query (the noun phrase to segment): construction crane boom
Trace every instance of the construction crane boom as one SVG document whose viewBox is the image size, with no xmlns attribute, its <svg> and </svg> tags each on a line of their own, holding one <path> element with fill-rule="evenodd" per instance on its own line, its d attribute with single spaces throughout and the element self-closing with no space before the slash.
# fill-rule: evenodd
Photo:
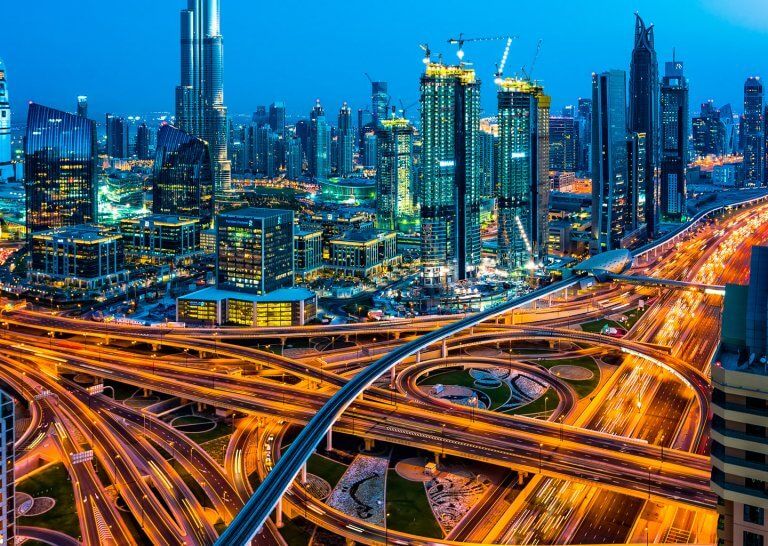
<svg viewBox="0 0 768 546">
<path fill-rule="evenodd" d="M 536 51 L 535 51 L 530 67 L 528 71 L 526 71 L 525 66 L 521 67 L 521 70 L 526 80 L 532 80 L 533 71 L 537 60 L 541 50 L 542 41 L 540 38 L 537 43 Z"/>
<path fill-rule="evenodd" d="M 459 60 L 463 60 L 464 54 L 463 47 L 465 43 L 476 42 L 498 41 L 505 40 L 509 38 L 508 36 L 476 37 L 478 38 L 464 38 L 464 34 L 460 32 L 458 38 L 452 38 L 448 39 L 448 44 L 458 45 L 457 55 Z"/>
<path fill-rule="evenodd" d="M 505 67 L 509 53 L 511 44 L 512 44 L 513 40 L 517 38 L 517 36 L 509 36 L 507 40 L 500 63 L 497 66 L 497 70 L 494 79 L 494 81 L 497 85 L 501 83 Z"/>
</svg>

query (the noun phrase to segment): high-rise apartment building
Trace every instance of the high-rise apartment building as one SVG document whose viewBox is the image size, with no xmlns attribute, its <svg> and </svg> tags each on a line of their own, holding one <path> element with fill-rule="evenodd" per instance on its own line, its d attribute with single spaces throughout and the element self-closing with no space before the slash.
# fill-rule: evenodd
<svg viewBox="0 0 768 546">
<path fill-rule="evenodd" d="M 352 122 L 352 111 L 345 101 L 339 111 L 338 118 L 336 152 L 337 156 L 336 158 L 337 172 L 338 176 L 347 177 L 353 172 L 353 154 L 354 150 L 355 134 Z"/>
<path fill-rule="evenodd" d="M 114 158 L 125 158 L 129 157 L 129 126 L 124 118 L 108 113 L 106 115 L 106 151 L 108 156 Z"/>
<path fill-rule="evenodd" d="M 753 247 L 749 286 L 727 285 L 723 310 L 720 347 L 711 367 L 712 383 L 711 462 L 711 487 L 718 497 L 718 546 L 764 546 L 768 541 L 768 432 L 768 370 L 766 363 L 768 336 L 768 247 Z"/>
<path fill-rule="evenodd" d="M 209 224 L 213 216 L 214 204 L 214 183 L 210 152 L 206 142 L 168 124 L 160 127 L 154 164 L 152 209 L 154 214 L 165 214 L 200 218 L 201 225 Z"/>
<path fill-rule="evenodd" d="M 379 81 L 373 81 L 371 84 L 371 105 L 372 120 L 374 127 L 375 127 L 388 117 L 388 107 L 389 103 L 388 86 L 387 82 Z"/>
<path fill-rule="evenodd" d="M 14 167 L 12 163 L 11 140 L 11 112 L 8 89 L 8 85 L 5 66 L 1 58 L 0 60 L 0 181 L 9 179 L 15 177 Z"/>
<path fill-rule="evenodd" d="M 498 117 L 499 131 L 497 201 L 498 211 L 498 266 L 513 275 L 525 275 L 526 268 L 530 270 L 546 258 L 548 234 L 547 221 L 549 197 L 549 147 L 550 97 L 544 94 L 543 88 L 527 80 L 508 78 L 499 83 L 498 102 Z"/>
<path fill-rule="evenodd" d="M 441 287 L 474 276 L 480 261 L 481 244 L 480 237 L 480 181 L 478 165 L 478 144 L 480 101 L 480 83 L 474 70 L 463 65 L 453 66 L 429 62 L 421 79 L 422 177 L 420 191 L 422 244 L 421 249 L 423 282 L 428 289 Z"/>
<path fill-rule="evenodd" d="M 97 221 L 97 194 L 96 173 L 97 135 L 95 122 L 86 118 L 30 102 L 28 113 L 25 143 L 25 176 L 27 236 L 45 230 Z"/>
<path fill-rule="evenodd" d="M 288 139 L 286 147 L 286 175 L 289 180 L 298 180 L 302 173 L 303 163 L 303 154 L 300 139 L 294 137 Z"/>
<path fill-rule="evenodd" d="M 273 131 L 279 136 L 283 136 L 285 132 L 286 123 L 285 119 L 286 115 L 285 103 L 281 102 L 275 102 L 270 105 L 268 115 L 268 122 Z"/>
<path fill-rule="evenodd" d="M 481 198 L 490 198 L 494 196 L 496 179 L 496 162 L 498 143 L 498 138 L 491 132 L 481 129 L 478 134 L 479 150 L 480 190 Z"/>
<path fill-rule="evenodd" d="M 715 106 L 713 100 L 701 104 L 700 114 L 692 118 L 692 145 L 696 155 L 702 157 L 709 155 L 721 155 L 732 152 L 734 144 L 728 145 L 728 134 L 726 122 L 733 126 L 733 122 L 730 115 Z M 727 111 L 730 112 L 730 106 Z"/>
<path fill-rule="evenodd" d="M 619 248 L 626 231 L 628 222 L 626 215 L 628 205 L 627 168 L 626 91 L 626 75 L 624 71 L 613 70 L 599 74 L 593 74 L 592 127 L 592 229 L 593 241 L 592 252 L 597 253 Z"/>
<path fill-rule="evenodd" d="M 188 0 L 187 9 L 181 11 L 180 19 L 181 33 L 181 71 L 180 84 L 176 89 L 176 126 L 208 143 L 214 180 L 215 189 L 229 188 L 231 181 L 231 166 L 228 159 L 227 109 L 224 104 L 223 81 L 223 38 L 221 34 L 220 0 Z"/>
<path fill-rule="evenodd" d="M 554 171 L 565 172 L 576 172 L 578 161 L 579 136 L 578 129 L 578 122 L 574 117 L 555 116 L 551 116 L 549 121 L 550 133 L 550 163 L 549 168 Z"/>
<path fill-rule="evenodd" d="M 744 184 L 750 186 L 761 186 L 764 182 L 765 139 L 764 126 L 764 94 L 762 80 L 758 77 L 748 77 L 744 85 L 744 117 L 742 138 L 744 145 Z"/>
<path fill-rule="evenodd" d="M 579 146 L 577 168 L 578 172 L 591 174 L 592 170 L 591 162 L 592 128 L 592 100 L 589 98 L 578 98 L 577 117 L 578 122 Z"/>
<path fill-rule="evenodd" d="M 627 134 L 627 162 L 626 195 L 626 209 L 624 214 L 625 234 L 637 231 L 645 222 L 646 187 L 645 182 L 645 156 L 647 152 L 647 136 L 642 133 Z"/>
<path fill-rule="evenodd" d="M 683 72 L 683 63 L 678 61 L 666 62 L 664 76 L 661 87 L 661 96 L 660 136 L 659 141 L 660 147 L 661 173 L 660 178 L 661 214 L 666 217 L 679 220 L 686 216 L 686 181 L 689 133 L 688 128 L 689 113 L 688 102 L 688 84 Z"/>
<path fill-rule="evenodd" d="M 658 151 L 657 140 L 658 136 L 659 95 L 658 64 L 654 47 L 654 25 L 646 26 L 643 20 L 636 13 L 634 44 L 630 67 L 629 92 L 629 121 L 628 126 L 630 133 L 646 134 L 645 173 L 645 222 L 649 237 L 654 237 L 658 230 L 660 195 L 658 178 L 655 171 L 658 164 Z"/>
<path fill-rule="evenodd" d="M 244 208 L 217 215 L 216 223 L 218 255 L 217 264 L 217 287 L 222 290 L 239 291 L 262 295 L 278 289 L 292 287 L 294 280 L 294 259 L 293 211 L 252 208 Z"/>
<path fill-rule="evenodd" d="M 413 218 L 415 211 L 413 149 L 414 128 L 408 120 L 403 118 L 391 118 L 382 120 L 376 132 L 378 147 L 376 175 L 376 227 L 385 230 L 396 230 L 413 226 Z"/>
</svg>

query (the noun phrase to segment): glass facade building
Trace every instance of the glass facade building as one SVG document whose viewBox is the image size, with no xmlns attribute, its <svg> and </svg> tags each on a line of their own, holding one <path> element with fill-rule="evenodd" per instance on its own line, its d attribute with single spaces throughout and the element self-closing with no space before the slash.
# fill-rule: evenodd
<svg viewBox="0 0 768 546">
<path fill-rule="evenodd" d="M 199 220 L 195 218 L 182 218 L 177 216 L 163 215 L 151 215 L 141 218 L 123 219 L 120 224 L 120 231 L 123 237 L 126 256 L 129 262 L 138 263 L 160 264 L 167 263 L 177 263 L 188 260 L 197 255 L 201 252 L 200 239 L 201 230 Z"/>
<path fill-rule="evenodd" d="M 475 275 L 481 257 L 480 222 L 480 183 L 478 138 L 480 106 L 480 82 L 476 77 L 475 71 L 464 66 L 451 66 L 429 62 L 421 79 L 421 119 L 422 141 L 421 160 L 422 178 L 420 182 L 422 279 L 427 290 L 434 290 Z"/>
<path fill-rule="evenodd" d="M 217 267 L 217 287 L 222 290 L 249 292 L 255 294 L 265 294 L 281 288 L 292 287 L 294 282 L 294 258 L 293 211 L 252 208 L 244 208 L 218 215 L 216 220 L 218 254 Z"/>
<path fill-rule="evenodd" d="M 86 118 L 50 108 L 32 102 L 29 106 L 25 144 L 25 175 L 27 236 L 41 231 L 93 222 L 97 219 L 96 172 L 97 138 L 95 122 Z"/>
<path fill-rule="evenodd" d="M 764 182 L 765 141 L 764 134 L 764 94 L 762 80 L 758 77 L 749 77 L 744 84 L 744 113 L 741 138 L 744 144 L 744 180 L 746 186 L 761 186 Z"/>
<path fill-rule="evenodd" d="M 315 178 L 320 179 L 328 178 L 330 174 L 330 162 L 331 132 L 329 124 L 327 122 L 323 108 L 318 100 L 315 106 L 310 113 L 308 162 L 310 174 Z"/>
<path fill-rule="evenodd" d="M 376 228 L 387 230 L 397 230 L 402 226 L 406 232 L 409 219 L 412 221 L 416 211 L 414 188 L 413 144 L 414 128 L 407 119 L 393 118 L 382 121 L 376 131 L 377 141 L 376 196 Z"/>
<path fill-rule="evenodd" d="M 498 96 L 498 114 L 499 134 L 497 186 L 498 228 L 498 266 L 512 274 L 520 273 L 545 259 L 547 254 L 548 229 L 547 225 L 549 197 L 549 145 L 550 97 L 545 95 L 542 87 L 525 80 L 509 78 L 501 81 Z"/>
<path fill-rule="evenodd" d="M 14 472 L 15 464 L 15 427 L 14 418 L 15 412 L 13 399 L 5 392 L 0 389 L 0 520 L 0 545 L 16 545 L 16 531 L 15 476 Z"/>
<path fill-rule="evenodd" d="M 686 215 L 686 182 L 689 132 L 688 127 L 689 114 L 688 97 L 688 84 L 683 72 L 683 63 L 676 61 L 666 63 L 661 89 L 661 122 L 660 129 L 661 179 L 660 184 L 661 206 L 661 214 L 666 217 L 679 220 Z"/>
<path fill-rule="evenodd" d="M 646 134 L 645 171 L 644 175 L 645 187 L 645 201 L 644 218 L 649 236 L 653 237 L 657 233 L 659 219 L 660 191 L 656 168 L 658 164 L 658 147 L 659 87 L 658 64 L 654 47 L 654 25 L 646 26 L 643 20 L 636 13 L 634 44 L 631 58 L 629 88 L 629 119 L 628 128 L 630 133 Z"/>
<path fill-rule="evenodd" d="M 592 252 L 597 253 L 619 248 L 630 220 L 626 217 L 628 206 L 627 167 L 626 75 L 624 71 L 613 70 L 599 74 L 593 74 L 592 127 L 592 233 L 593 237 Z"/>
<path fill-rule="evenodd" d="M 11 138 L 11 110 L 10 106 L 6 73 L 4 62 L 0 58 L 0 180 L 5 180 L 15 177 L 15 170 L 12 163 Z"/>
<path fill-rule="evenodd" d="M 554 171 L 565 172 L 576 172 L 578 163 L 579 144 L 578 121 L 572 117 L 552 116 L 550 119 L 550 169 Z"/>
<path fill-rule="evenodd" d="M 153 176 L 153 200 L 152 209 L 155 214 L 177 215 L 199 218 L 203 225 L 210 222 L 213 214 L 214 192 L 214 183 L 208 146 L 206 142 L 170 125 L 164 125 L 159 129 Z"/>
</svg>

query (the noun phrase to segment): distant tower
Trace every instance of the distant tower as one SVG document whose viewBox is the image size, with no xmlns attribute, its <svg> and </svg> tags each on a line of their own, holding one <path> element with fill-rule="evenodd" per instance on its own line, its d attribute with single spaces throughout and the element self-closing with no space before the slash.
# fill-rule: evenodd
<svg viewBox="0 0 768 546">
<path fill-rule="evenodd" d="M 388 117 L 388 109 L 389 99 L 387 82 L 379 81 L 371 82 L 372 90 L 372 113 L 374 126 L 376 126 Z"/>
<path fill-rule="evenodd" d="M 661 159 L 661 213 L 665 216 L 679 220 L 686 215 L 686 177 L 689 133 L 688 128 L 689 113 L 688 96 L 688 84 L 683 72 L 683 63 L 674 60 L 665 64 L 665 73 L 661 87 L 660 151 Z"/>
<path fill-rule="evenodd" d="M 421 166 L 423 174 L 420 187 L 422 276 L 424 285 L 428 290 L 437 289 L 474 276 L 481 259 L 480 218 L 480 175 L 478 166 L 479 146 L 480 83 L 474 70 L 463 65 L 451 66 L 429 61 L 421 78 L 421 111 L 422 151 Z"/>
<path fill-rule="evenodd" d="M 188 7 L 181 12 L 181 75 L 180 84 L 176 89 L 176 123 L 179 128 L 206 141 L 210 148 L 216 189 L 228 188 L 231 183 L 231 165 L 228 159 L 227 109 L 224 104 L 223 81 L 223 39 L 220 26 L 220 0 L 188 0 Z"/>
<path fill-rule="evenodd" d="M 128 157 L 129 135 L 129 127 L 124 118 L 108 113 L 106 115 L 106 146 L 107 156 L 114 158 L 124 158 Z"/>
<path fill-rule="evenodd" d="M 138 159 L 143 160 L 151 159 L 149 149 L 150 151 L 150 132 L 146 123 L 143 123 L 138 126 L 136 134 L 136 155 Z"/>
<path fill-rule="evenodd" d="M 592 102 L 591 98 L 579 98 L 578 103 L 578 110 L 577 114 L 579 142 L 579 155 L 577 163 L 577 171 L 583 173 L 591 173 L 591 156 L 592 134 Z"/>
<path fill-rule="evenodd" d="M 498 224 L 498 266 L 512 274 L 525 275 L 525 268 L 532 268 L 546 258 L 548 234 L 547 223 L 549 196 L 549 143 L 550 97 L 544 94 L 543 88 L 527 80 L 508 78 L 499 83 L 498 99 L 499 145 L 497 182 Z"/>
<path fill-rule="evenodd" d="M 638 14 L 636 14 L 634 43 L 630 67 L 629 94 L 629 121 L 628 126 L 630 133 L 646 134 L 645 174 L 645 221 L 649 237 L 654 237 L 658 230 L 660 196 L 658 179 L 655 172 L 658 161 L 657 139 L 658 131 L 659 91 L 658 65 L 654 45 L 654 29 L 653 25 L 647 27 Z"/>
<path fill-rule="evenodd" d="M 286 110 L 283 102 L 275 102 L 270 105 L 268 115 L 268 122 L 273 132 L 275 132 L 278 136 L 283 137 L 285 132 L 285 128 L 286 122 L 285 123 Z"/>
<path fill-rule="evenodd" d="M 315 178 L 320 179 L 327 179 L 330 173 L 330 128 L 326 120 L 325 113 L 323 108 L 318 98 L 315 105 L 310 114 L 310 118 L 308 152 L 310 174 Z"/>
<path fill-rule="evenodd" d="M 96 173 L 97 135 L 95 122 L 86 118 L 37 104 L 32 102 L 29 106 L 24 148 L 25 156 L 26 218 L 28 238 L 40 231 L 97 221 L 97 196 Z"/>
<path fill-rule="evenodd" d="M 14 404 L 13 399 L 5 392 L 0 390 L 0 544 L 13 546 L 16 542 L 15 537 L 16 510 L 15 501 L 15 478 L 14 474 L 15 458 Z"/>
<path fill-rule="evenodd" d="M 14 168 L 11 162 L 12 158 L 11 147 L 11 112 L 9 99 L 5 66 L 1 58 L 0 60 L 0 180 L 7 180 L 14 177 Z"/>
<path fill-rule="evenodd" d="M 376 132 L 377 144 L 376 193 L 376 228 L 396 231 L 402 226 L 407 226 L 409 219 L 412 223 L 415 212 L 415 199 L 413 193 L 414 174 L 413 169 L 413 142 L 414 128 L 408 120 L 403 118 L 391 118 L 382 121 Z"/>
<path fill-rule="evenodd" d="M 592 217 L 593 253 L 598 253 L 619 248 L 630 220 L 627 216 L 628 208 L 628 182 L 626 112 L 626 72 L 618 70 L 593 75 L 592 160 Z"/>
<path fill-rule="evenodd" d="M 759 186 L 763 184 L 764 172 L 764 131 L 763 106 L 764 98 L 762 81 L 759 77 L 748 77 L 744 85 L 744 111 L 742 140 L 744 144 L 744 181 L 747 186 Z"/>
<path fill-rule="evenodd" d="M 83 117 L 88 117 L 88 99 L 86 95 L 81 95 L 77 97 L 77 115 Z"/>
<path fill-rule="evenodd" d="M 355 136 L 352 121 L 352 111 L 345 101 L 339 111 L 338 118 L 337 151 L 337 156 L 336 160 L 338 175 L 344 177 L 349 176 L 353 170 L 353 155 Z"/>
</svg>

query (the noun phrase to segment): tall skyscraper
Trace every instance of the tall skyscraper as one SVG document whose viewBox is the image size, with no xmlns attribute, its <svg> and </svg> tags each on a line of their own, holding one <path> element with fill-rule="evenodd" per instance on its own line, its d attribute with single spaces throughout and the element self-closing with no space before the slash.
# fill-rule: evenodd
<svg viewBox="0 0 768 546">
<path fill-rule="evenodd" d="M 275 154 L 278 137 L 269 124 L 264 124 L 256 129 L 255 148 L 255 171 L 265 177 L 271 179 L 275 177 L 277 173 L 277 164 Z"/>
<path fill-rule="evenodd" d="M 593 244 L 592 251 L 596 253 L 619 248 L 626 231 L 628 221 L 626 214 L 628 206 L 627 172 L 626 89 L 626 75 L 624 71 L 613 70 L 599 74 L 593 74 L 592 127 L 592 226 Z"/>
<path fill-rule="evenodd" d="M 336 162 L 337 166 L 337 174 L 343 177 L 349 176 L 353 170 L 353 154 L 355 137 L 354 130 L 352 123 L 352 111 L 345 101 L 338 114 L 338 126 L 336 152 L 337 154 Z"/>
<path fill-rule="evenodd" d="M 292 287 L 294 281 L 293 244 L 293 211 L 255 208 L 244 208 L 217 215 L 216 223 L 218 256 L 217 263 L 217 285 L 219 289 L 246 292 L 262 295 L 278 289 Z"/>
<path fill-rule="evenodd" d="M 5 66 L 1 58 L 0 61 L 0 181 L 9 179 L 15 176 L 13 164 L 11 162 L 12 158 L 11 147 L 11 113 L 8 90 L 8 87 Z"/>
<path fill-rule="evenodd" d="M 324 110 L 318 99 L 310 114 L 308 153 L 309 165 L 309 169 L 311 176 L 320 179 L 328 178 L 330 171 L 330 161 L 331 131 L 326 119 Z"/>
<path fill-rule="evenodd" d="M 141 160 L 146 160 L 150 159 L 150 132 L 146 123 L 143 123 L 138 126 L 136 134 L 136 157 Z"/>
<path fill-rule="evenodd" d="M 372 106 L 371 110 L 372 114 L 374 127 L 380 124 L 385 119 L 388 117 L 388 107 L 389 103 L 388 86 L 387 82 L 379 81 L 374 81 L 370 83 L 372 88 L 371 94 Z"/>
<path fill-rule="evenodd" d="M 268 122 L 273 131 L 279 136 L 282 137 L 285 132 L 285 123 L 286 110 L 283 102 L 274 102 L 269 106 Z"/>
<path fill-rule="evenodd" d="M 548 234 L 547 223 L 549 196 L 549 147 L 550 97 L 545 95 L 542 87 L 527 80 L 508 78 L 500 82 L 498 94 L 499 143 L 497 196 L 498 216 L 498 266 L 513 275 L 525 275 L 525 268 L 531 269 L 546 258 Z"/>
<path fill-rule="evenodd" d="M 578 121 L 572 117 L 556 116 L 552 116 L 549 121 L 550 131 L 550 169 L 554 171 L 567 172 L 576 172 L 577 168 L 578 148 Z"/>
<path fill-rule="evenodd" d="M 83 95 L 79 95 L 77 98 L 77 116 L 88 117 L 88 100 L 87 96 Z"/>
<path fill-rule="evenodd" d="M 474 276 L 481 257 L 478 146 L 480 102 L 480 84 L 474 70 L 463 65 L 453 66 L 429 62 L 421 79 L 422 178 L 420 187 L 421 219 L 421 249 L 423 282 L 427 289 L 438 288 Z"/>
<path fill-rule="evenodd" d="M 168 214 L 200 218 L 203 226 L 211 221 L 214 208 L 213 172 L 208 144 L 204 141 L 170 125 L 161 125 L 158 136 L 153 175 L 153 214 Z"/>
<path fill-rule="evenodd" d="M 223 39 L 220 26 L 220 0 L 188 0 L 188 7 L 181 12 L 181 73 L 180 84 L 176 89 L 176 123 L 179 128 L 206 141 L 209 146 L 216 189 L 229 188 L 231 181 L 231 166 L 228 159 L 227 109 L 224 104 L 223 81 Z"/>
<path fill-rule="evenodd" d="M 97 196 L 96 173 L 97 135 L 95 122 L 86 118 L 30 102 L 28 113 L 25 143 L 25 171 L 27 235 L 50 229 L 93 222 L 97 221 Z"/>
<path fill-rule="evenodd" d="M 289 137 L 286 148 L 286 175 L 289 180 L 297 180 L 301 177 L 303 164 L 303 154 L 300 139 L 295 137 L 290 139 Z"/>
<path fill-rule="evenodd" d="M 645 158 L 647 151 L 647 136 L 642 133 L 632 133 L 627 136 L 627 145 L 626 209 L 624 215 L 624 227 L 625 233 L 635 231 L 645 223 L 646 186 L 645 181 Z"/>
<path fill-rule="evenodd" d="M 744 85 L 744 118 L 742 139 L 744 143 L 744 181 L 746 185 L 755 186 L 761 186 L 764 182 L 764 120 L 763 116 L 764 96 L 762 81 L 759 77 L 748 77 Z"/>
<path fill-rule="evenodd" d="M 591 173 L 592 169 L 591 162 L 592 128 L 592 100 L 589 98 L 578 98 L 578 104 L 577 121 L 578 119 L 579 148 L 577 164 L 577 172 Z"/>
<path fill-rule="evenodd" d="M 479 148 L 480 192 L 482 198 L 490 198 L 494 196 L 496 179 L 496 162 L 498 139 L 492 132 L 485 131 L 481 129 L 478 134 L 479 142 Z"/>
<path fill-rule="evenodd" d="M 659 92 L 658 64 L 654 47 L 654 29 L 653 25 L 647 27 L 638 14 L 636 14 L 634 43 L 630 67 L 629 96 L 629 122 L 628 126 L 630 133 L 646 134 L 645 175 L 645 221 L 649 237 L 654 237 L 658 230 L 660 195 L 658 178 L 655 173 L 658 162 L 657 140 L 658 136 Z"/>
<path fill-rule="evenodd" d="M 665 63 L 665 74 L 662 82 L 660 99 L 661 103 L 660 145 L 661 165 L 661 178 L 660 182 L 661 198 L 661 214 L 669 218 L 680 219 L 686 215 L 686 176 L 688 156 L 688 141 L 689 137 L 688 124 L 689 117 L 688 96 L 688 84 L 683 72 L 683 63 L 675 60 Z"/>
<path fill-rule="evenodd" d="M 15 463 L 15 445 L 14 400 L 5 392 L 0 389 L 0 544 L 13 546 L 16 542 L 15 535 L 16 514 L 15 491 L 15 477 L 14 473 Z"/>
<path fill-rule="evenodd" d="M 106 115 L 106 149 L 108 157 L 117 158 L 127 158 L 129 155 L 129 127 L 124 118 L 108 113 Z"/>
<path fill-rule="evenodd" d="M 378 146 L 376 178 L 376 227 L 380 229 L 395 230 L 411 224 L 415 213 L 415 201 L 413 193 L 414 174 L 413 169 L 413 144 L 414 128 L 406 118 L 391 118 L 382 121 L 376 132 Z"/>
<path fill-rule="evenodd" d="M 697 156 L 703 157 L 709 155 L 722 155 L 734 151 L 733 143 L 728 146 L 728 132 L 726 122 L 733 128 L 733 121 L 730 114 L 730 107 L 728 106 L 727 112 L 717 108 L 711 99 L 701 105 L 700 114 L 692 119 L 692 145 Z"/>
</svg>

